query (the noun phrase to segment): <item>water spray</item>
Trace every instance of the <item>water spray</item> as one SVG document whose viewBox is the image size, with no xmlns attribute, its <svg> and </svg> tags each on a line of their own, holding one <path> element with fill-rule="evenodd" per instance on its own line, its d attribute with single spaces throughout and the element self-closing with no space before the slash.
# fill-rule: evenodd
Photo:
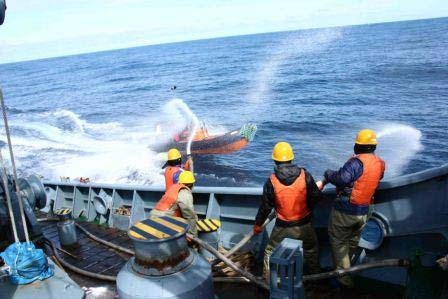
<svg viewBox="0 0 448 299">
<path fill-rule="evenodd" d="M 190 134 L 188 140 L 186 150 L 187 156 L 191 156 L 191 146 L 194 139 L 194 137 L 199 126 L 199 121 L 197 117 L 185 103 L 182 99 L 176 98 L 169 102 L 175 106 L 178 110 L 184 112 L 192 122 L 193 126 L 190 130 Z M 194 172 L 193 160 L 190 157 L 190 168 L 191 172 Z"/>
<path fill-rule="evenodd" d="M 379 145 L 377 149 L 378 154 L 387 162 L 387 169 L 385 173 L 386 177 L 394 177 L 402 174 L 405 168 L 418 152 L 420 152 L 423 148 L 421 141 L 422 135 L 421 131 L 409 125 L 389 123 L 389 124 L 384 125 L 378 130 L 377 137 L 379 141 Z"/>
<path fill-rule="evenodd" d="M 255 104 L 258 108 L 253 110 L 259 115 L 261 109 L 267 109 L 268 101 L 271 95 L 272 87 L 277 82 L 275 82 L 283 65 L 289 61 L 298 57 L 308 54 L 322 51 L 329 47 L 334 42 L 341 38 L 343 34 L 342 28 L 330 28 L 328 29 L 322 29 L 310 34 L 305 35 L 293 33 L 289 34 L 283 39 L 279 41 L 272 49 L 269 49 L 269 56 L 262 64 L 256 76 L 257 80 L 247 96 L 250 104 Z"/>
</svg>

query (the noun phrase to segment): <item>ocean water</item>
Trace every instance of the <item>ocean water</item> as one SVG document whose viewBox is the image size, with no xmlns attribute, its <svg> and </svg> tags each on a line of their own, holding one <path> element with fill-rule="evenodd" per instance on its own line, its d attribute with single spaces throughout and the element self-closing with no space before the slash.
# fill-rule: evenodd
<svg viewBox="0 0 448 299">
<path fill-rule="evenodd" d="M 387 162 L 387 176 L 391 177 L 439 166 L 448 161 L 447 125 L 448 121 L 448 18 L 241 36 L 152 46 L 0 65 L 0 80 L 8 106 L 12 137 L 19 170 L 23 174 L 36 173 L 50 179 L 86 177 L 96 182 L 144 184 L 163 184 L 162 167 L 164 155 L 153 152 L 150 145 L 162 141 L 156 130 L 157 123 L 176 131 L 188 121 L 187 115 L 172 98 L 181 99 L 200 121 L 204 121 L 212 132 L 223 132 L 237 128 L 249 121 L 259 127 L 255 140 L 242 150 L 228 155 L 195 157 L 195 169 L 199 185 L 241 186 L 260 186 L 272 171 L 271 150 L 276 142 L 286 140 L 294 146 L 297 163 L 307 168 L 318 179 L 327 168 L 338 168 L 351 155 L 355 134 L 360 129 L 371 128 L 377 131 L 379 138 L 378 152 Z M 172 85 L 178 86 L 175 92 L 169 90 Z M 6 139 L 2 128 L 1 139 Z M 4 157 L 8 154 L 3 146 Z"/>
</svg>

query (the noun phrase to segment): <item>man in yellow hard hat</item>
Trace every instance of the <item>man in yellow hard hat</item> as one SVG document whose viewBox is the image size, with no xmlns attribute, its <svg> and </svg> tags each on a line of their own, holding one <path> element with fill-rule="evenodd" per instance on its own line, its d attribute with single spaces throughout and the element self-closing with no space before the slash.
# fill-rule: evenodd
<svg viewBox="0 0 448 299">
<path fill-rule="evenodd" d="M 354 147 L 354 151 L 355 155 L 348 160 L 338 171 L 327 170 L 324 175 L 324 180 L 318 183 L 322 189 L 325 184 L 330 183 L 336 186 L 337 196 L 331 212 L 328 230 L 333 257 L 334 264 L 337 269 L 348 268 L 351 266 L 351 259 L 357 247 L 363 229 L 368 219 L 370 205 L 373 204 L 373 196 L 384 174 L 385 169 L 385 165 L 384 161 L 374 154 L 378 143 L 375 133 L 371 130 L 366 129 L 360 131 L 357 136 Z M 343 287 L 353 287 L 353 282 L 350 276 L 346 276 L 339 279 Z"/>
<path fill-rule="evenodd" d="M 164 172 L 165 180 L 165 190 L 169 190 L 172 185 L 177 183 L 179 176 L 183 170 L 190 170 L 190 166 L 192 162 L 191 156 L 188 156 L 186 163 L 182 167 L 182 157 L 180 151 L 174 148 L 173 148 L 168 151 L 168 157 L 167 161 L 162 168 L 165 168 L 165 174 Z"/>
<path fill-rule="evenodd" d="M 277 219 L 268 244 L 265 250 L 264 265 L 264 275 L 267 279 L 269 271 L 269 258 L 274 248 L 285 238 L 299 239 L 303 241 L 304 258 L 310 273 L 316 273 L 320 271 L 318 255 L 318 246 L 317 237 L 313 226 L 311 222 L 313 205 L 321 199 L 322 193 L 318 188 L 311 174 L 305 169 L 298 166 L 292 163 L 294 156 L 293 150 L 289 144 L 285 142 L 278 142 L 273 149 L 272 158 L 275 163 L 274 172 L 266 182 L 263 189 L 263 195 L 261 204 L 258 211 L 253 229 L 255 235 L 262 231 L 262 225 L 274 207 L 277 214 Z"/>
<path fill-rule="evenodd" d="M 195 213 L 194 208 L 192 190 L 194 186 L 195 180 L 193 173 L 189 171 L 183 171 L 179 176 L 178 182 L 169 188 L 150 213 L 151 216 L 173 216 L 185 218 L 189 223 L 189 233 L 197 236 L 196 223 L 198 219 Z"/>
</svg>

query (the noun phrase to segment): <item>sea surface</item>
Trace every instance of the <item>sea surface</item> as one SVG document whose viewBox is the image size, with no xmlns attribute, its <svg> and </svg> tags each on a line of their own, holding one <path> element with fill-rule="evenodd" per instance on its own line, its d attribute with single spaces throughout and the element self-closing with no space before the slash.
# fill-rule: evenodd
<svg viewBox="0 0 448 299">
<path fill-rule="evenodd" d="M 373 128 L 379 135 L 378 154 L 386 160 L 388 178 L 443 165 L 448 162 L 448 18 L 252 35 L 167 44 L 0 65 L 0 83 L 4 90 L 12 132 L 12 138 L 19 171 L 23 174 L 37 173 L 49 179 L 88 177 L 97 182 L 161 185 L 163 180 L 161 167 L 165 156 L 150 149 L 162 139 L 155 126 L 161 125 L 165 136 L 187 124 L 190 116 L 181 109 L 179 103 L 185 103 L 200 121 L 204 121 L 211 132 L 218 133 L 235 129 L 246 123 L 254 123 L 259 127 L 255 140 L 242 150 L 228 155 L 195 157 L 195 168 L 199 185 L 240 186 L 260 186 L 272 172 L 271 149 L 277 141 L 288 141 L 293 145 L 297 163 L 307 168 L 316 178 L 320 178 L 326 169 L 340 167 L 353 152 L 353 142 L 357 131 L 364 128 Z M 2 126 L 0 139 L 6 140 Z M 3 157 L 7 157 L 6 147 L 2 147 Z"/>
</svg>

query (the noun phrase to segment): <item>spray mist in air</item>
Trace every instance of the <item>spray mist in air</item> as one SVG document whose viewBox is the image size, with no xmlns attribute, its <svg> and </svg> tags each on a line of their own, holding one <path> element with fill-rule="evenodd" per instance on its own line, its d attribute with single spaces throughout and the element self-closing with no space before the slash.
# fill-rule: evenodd
<svg viewBox="0 0 448 299">
<path fill-rule="evenodd" d="M 377 153 L 387 162 L 387 169 L 385 175 L 387 177 L 394 177 L 402 174 L 417 153 L 423 149 L 421 141 L 422 134 L 420 130 L 410 126 L 401 124 L 385 124 L 379 128 L 377 136 L 379 144 Z"/>
<path fill-rule="evenodd" d="M 421 131 L 409 125 L 393 123 L 386 123 L 365 126 L 374 130 L 377 134 L 378 143 L 376 152 L 386 163 L 386 168 L 385 177 L 389 178 L 398 176 L 404 173 L 406 169 L 415 157 L 423 148 L 421 141 L 422 135 Z M 353 147 L 356 134 L 362 127 L 356 129 L 342 132 L 335 136 L 328 136 L 322 141 L 317 137 L 312 140 L 314 148 L 323 159 L 316 162 L 319 163 L 319 168 L 339 169 L 347 160 L 353 152 Z M 327 144 L 331 144 L 330 148 Z"/>
<path fill-rule="evenodd" d="M 179 98 L 175 98 L 170 100 L 166 106 L 166 110 L 170 111 L 169 114 L 175 114 L 178 119 L 183 117 L 183 124 L 187 126 L 191 123 L 188 122 L 191 122 L 192 126 L 190 129 L 190 133 L 187 144 L 187 149 L 186 147 L 187 154 L 191 154 L 191 147 L 196 131 L 199 127 L 199 120 L 197 117 L 183 100 Z"/>
<path fill-rule="evenodd" d="M 180 99 L 173 99 L 156 111 L 149 112 L 147 117 L 140 122 L 125 126 L 117 121 L 98 123 L 91 123 L 71 110 L 56 110 L 45 112 L 22 113 L 14 115 L 11 119 L 11 128 L 17 133 L 13 136 L 16 149 L 17 162 L 21 176 L 36 173 L 48 179 L 58 179 L 62 177 L 69 177 L 73 180 L 80 177 L 89 177 L 91 181 L 105 183 L 122 183 L 163 185 L 163 171 L 160 167 L 166 162 L 166 156 L 152 150 L 150 145 L 164 143 L 190 124 L 194 127 L 190 135 L 188 147 L 191 148 L 191 143 L 199 123 L 198 119 L 188 106 Z M 5 132 L 0 127 L 0 140 L 4 138 Z M 157 131 L 157 124 L 162 124 L 163 132 Z"/>
<path fill-rule="evenodd" d="M 256 81 L 247 96 L 249 104 L 257 105 L 257 109 L 251 111 L 257 111 L 257 115 L 272 104 L 269 100 L 271 96 L 271 91 L 279 76 L 279 72 L 285 64 L 304 55 L 316 52 L 320 52 L 327 48 L 330 44 L 338 40 L 342 37 L 342 28 L 330 28 L 318 30 L 312 33 L 291 33 L 273 47 L 268 49 L 268 57 L 261 65 L 255 77 Z"/>
</svg>

